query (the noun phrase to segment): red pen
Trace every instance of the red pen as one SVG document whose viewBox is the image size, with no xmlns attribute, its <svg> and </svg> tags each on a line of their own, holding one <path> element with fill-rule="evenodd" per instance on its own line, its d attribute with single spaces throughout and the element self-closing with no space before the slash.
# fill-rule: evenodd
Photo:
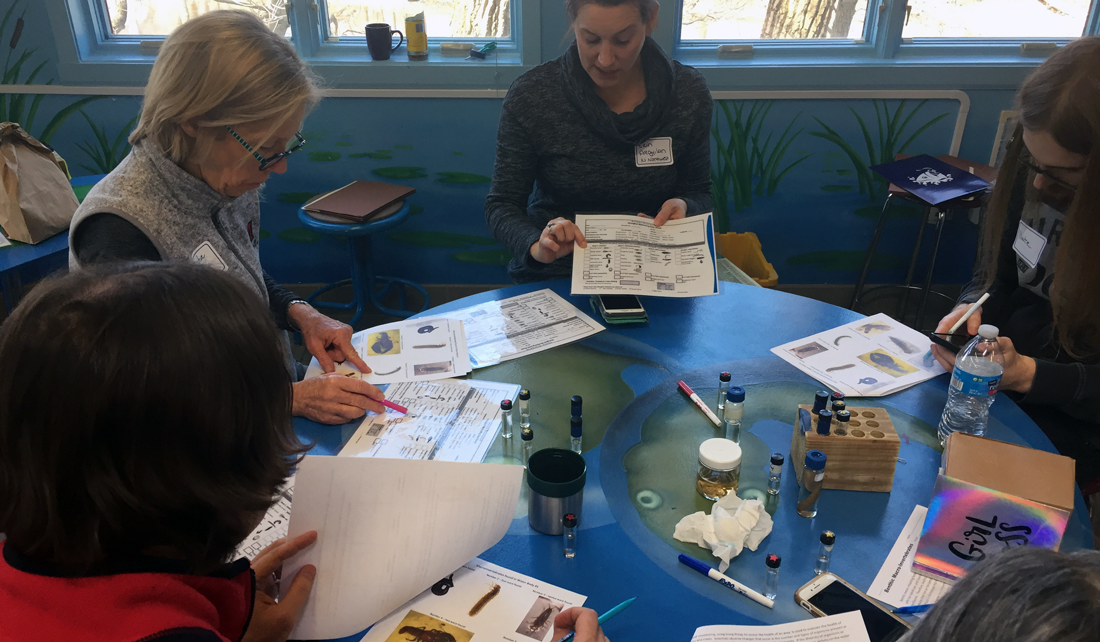
<svg viewBox="0 0 1100 642">
<path fill-rule="evenodd" d="M 395 403 L 387 400 L 381 401 L 382 405 L 386 407 L 394 410 L 404 414 L 408 414 L 408 409 L 405 407 Z"/>
<path fill-rule="evenodd" d="M 695 405 L 699 408 L 716 427 L 720 427 L 723 425 L 716 415 L 711 411 L 707 405 L 703 403 L 697 394 L 693 392 L 691 388 L 683 381 L 679 379 L 678 384 L 679 389 L 692 400 Z"/>
</svg>

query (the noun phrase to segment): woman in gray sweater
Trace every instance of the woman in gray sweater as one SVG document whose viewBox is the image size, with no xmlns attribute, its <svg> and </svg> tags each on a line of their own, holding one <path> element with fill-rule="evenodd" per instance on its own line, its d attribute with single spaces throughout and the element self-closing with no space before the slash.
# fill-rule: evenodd
<svg viewBox="0 0 1100 642">
<path fill-rule="evenodd" d="M 486 204 L 486 220 L 494 236 L 514 253 L 508 271 L 516 283 L 566 277 L 571 273 L 573 244 L 584 246 L 584 236 L 574 223 L 576 212 L 620 212 L 654 217 L 656 224 L 711 210 L 710 127 L 713 105 L 707 85 L 699 72 L 673 61 L 649 37 L 658 22 L 656 0 L 566 0 L 565 5 L 577 40 L 565 54 L 524 74 L 510 87 L 500 118 L 494 176 Z M 650 164 L 642 149 L 655 150 L 670 160 Z"/>
</svg>

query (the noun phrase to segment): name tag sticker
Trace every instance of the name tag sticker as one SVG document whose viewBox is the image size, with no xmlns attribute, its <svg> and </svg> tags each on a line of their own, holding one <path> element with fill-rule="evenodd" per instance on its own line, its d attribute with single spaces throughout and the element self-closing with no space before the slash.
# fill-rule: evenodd
<svg viewBox="0 0 1100 642">
<path fill-rule="evenodd" d="M 662 166 L 666 166 L 673 165 L 672 139 L 669 137 L 663 137 L 659 138 L 651 138 L 636 146 L 635 150 L 637 167 Z"/>
<path fill-rule="evenodd" d="M 1047 239 L 1028 225 L 1024 221 L 1020 221 L 1015 240 L 1013 245 L 1013 249 L 1021 259 L 1031 268 L 1035 268 L 1038 264 L 1039 260 L 1047 242 Z"/>
</svg>

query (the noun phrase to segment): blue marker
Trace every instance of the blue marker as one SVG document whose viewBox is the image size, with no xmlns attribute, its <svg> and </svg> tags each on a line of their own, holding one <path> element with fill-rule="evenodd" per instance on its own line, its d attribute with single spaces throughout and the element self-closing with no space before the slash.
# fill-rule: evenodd
<svg viewBox="0 0 1100 642">
<path fill-rule="evenodd" d="M 909 615 L 922 613 L 927 611 L 936 604 L 924 604 L 922 605 L 917 605 L 898 608 L 894 612 L 901 615 Z"/>
<path fill-rule="evenodd" d="M 638 598 L 634 597 L 627 600 L 614 607 L 598 617 L 598 624 L 601 626 L 608 620 L 624 610 Z M 572 632 L 561 638 L 558 642 L 570 642 L 575 638 L 575 633 Z"/>
<path fill-rule="evenodd" d="M 736 592 L 741 594 L 769 608 L 774 608 L 774 602 L 770 599 L 719 572 L 708 565 L 687 555 L 679 554 L 679 561 Z"/>
</svg>

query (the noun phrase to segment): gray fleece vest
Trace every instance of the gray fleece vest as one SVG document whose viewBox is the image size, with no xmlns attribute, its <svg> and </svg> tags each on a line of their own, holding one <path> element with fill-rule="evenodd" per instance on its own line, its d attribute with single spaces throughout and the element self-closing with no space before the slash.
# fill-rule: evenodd
<svg viewBox="0 0 1100 642">
<path fill-rule="evenodd" d="M 82 268 L 72 248 L 73 233 L 88 215 L 105 212 L 116 215 L 133 224 L 149 238 L 164 260 L 189 260 L 232 273 L 259 295 L 266 305 L 269 301 L 258 253 L 260 218 L 257 189 L 232 199 L 219 193 L 205 182 L 191 175 L 169 159 L 154 141 L 147 139 L 138 142 L 127 157 L 106 177 L 92 188 L 74 215 L 70 230 L 69 265 L 71 271 Z M 293 377 L 295 372 L 287 343 L 288 366 Z"/>
</svg>

